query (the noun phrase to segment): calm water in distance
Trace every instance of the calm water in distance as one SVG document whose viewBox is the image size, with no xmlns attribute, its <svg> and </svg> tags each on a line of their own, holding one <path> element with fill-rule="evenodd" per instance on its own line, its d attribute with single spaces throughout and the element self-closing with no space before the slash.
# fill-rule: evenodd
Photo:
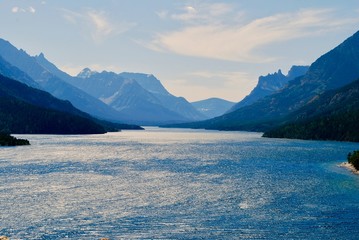
<svg viewBox="0 0 359 240">
<path fill-rule="evenodd" d="M 359 239 L 359 176 L 337 165 L 346 161 L 347 152 L 359 149 L 359 143 L 350 143 L 272 139 L 261 138 L 259 133 L 205 131 L 149 128 L 145 131 L 126 131 L 101 135 L 69 136 L 33 135 L 17 136 L 28 138 L 33 145 L 24 147 L 0 148 L 0 234 L 16 239 L 98 239 L 102 237 L 113 239 Z"/>
</svg>

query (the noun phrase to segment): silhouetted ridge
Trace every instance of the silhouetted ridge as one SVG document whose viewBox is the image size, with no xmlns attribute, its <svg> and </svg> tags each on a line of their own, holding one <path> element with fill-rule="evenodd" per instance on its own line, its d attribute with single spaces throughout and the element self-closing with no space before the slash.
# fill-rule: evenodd
<svg viewBox="0 0 359 240">
<path fill-rule="evenodd" d="M 311 102 L 326 91 L 337 89 L 359 78 L 359 33 L 355 33 L 354 35 L 346 40 L 337 47 L 317 59 L 310 67 L 308 71 L 304 76 L 298 77 L 288 83 L 288 85 L 278 92 L 268 96 L 248 106 L 243 107 L 235 111 L 216 118 L 205 121 L 180 125 L 175 125 L 175 127 L 184 127 L 201 128 L 223 130 L 238 130 L 261 131 L 266 131 L 278 126 L 287 115 L 303 107 Z"/>
<path fill-rule="evenodd" d="M 22 134 L 85 134 L 104 133 L 106 132 L 104 128 L 90 119 L 90 116 L 76 109 L 68 102 L 59 100 L 55 98 L 48 93 L 40 90 L 29 87 L 19 82 L 0 75 L 0 132 L 4 132 Z"/>
<path fill-rule="evenodd" d="M 303 76 L 308 70 L 310 66 L 292 66 L 287 75 L 283 75 L 280 69 L 276 72 L 272 74 L 267 74 L 269 75 L 259 77 L 257 86 L 251 91 L 251 93 L 238 103 L 233 106 L 228 112 L 232 112 L 246 106 L 250 105 L 263 98 L 267 96 L 275 93 L 283 89 L 288 83 L 290 81 L 300 76 Z"/>
</svg>

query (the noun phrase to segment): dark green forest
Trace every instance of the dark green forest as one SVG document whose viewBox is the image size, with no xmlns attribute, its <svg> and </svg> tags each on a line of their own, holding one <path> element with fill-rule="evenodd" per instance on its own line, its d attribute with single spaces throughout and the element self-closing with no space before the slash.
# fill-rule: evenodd
<svg viewBox="0 0 359 240">
<path fill-rule="evenodd" d="M 359 111 L 357 110 L 355 111 L 350 111 L 342 112 L 326 116 L 320 116 L 316 117 L 303 121 L 291 123 L 286 124 L 280 127 L 264 133 L 263 137 L 276 138 L 302 139 L 311 140 L 325 140 L 348 141 L 359 142 Z"/>
<path fill-rule="evenodd" d="M 101 126 L 88 119 L 70 114 L 38 107 L 24 102 L 15 98 L 9 97 L 0 97 L 0 132 L 5 132 L 15 134 L 83 134 L 106 133 L 105 129 Z"/>
<path fill-rule="evenodd" d="M 287 122 L 278 127 L 264 133 L 263 137 L 288 138 L 322 140 L 350 141 L 359 142 L 359 79 L 346 86 L 337 90 L 329 91 L 319 96 L 309 104 L 301 109 L 291 114 L 283 121 Z"/>
<path fill-rule="evenodd" d="M 143 129 L 136 125 L 130 125 L 118 123 L 114 123 L 97 119 L 77 109 L 68 101 L 61 100 L 54 97 L 48 93 L 28 86 L 12 79 L 0 75 L 0 131 L 11 133 L 42 134 L 95 134 L 116 131 L 123 129 Z"/>
<path fill-rule="evenodd" d="M 353 153 L 349 153 L 347 159 L 348 159 L 348 163 L 352 164 L 356 170 L 359 170 L 359 151 L 354 151 Z"/>
<path fill-rule="evenodd" d="M 28 140 L 24 139 L 18 139 L 6 133 L 0 133 L 0 146 L 15 146 L 26 145 L 30 145 L 30 142 Z"/>
</svg>

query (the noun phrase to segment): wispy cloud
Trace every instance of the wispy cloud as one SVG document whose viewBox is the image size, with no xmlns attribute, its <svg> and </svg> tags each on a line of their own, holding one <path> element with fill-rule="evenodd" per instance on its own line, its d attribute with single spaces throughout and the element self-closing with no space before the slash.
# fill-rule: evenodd
<svg viewBox="0 0 359 240">
<path fill-rule="evenodd" d="M 157 16 L 162 19 L 166 19 L 168 15 L 168 11 L 164 10 L 158 12 L 156 12 Z"/>
<path fill-rule="evenodd" d="M 168 15 L 171 19 L 184 22 L 188 24 L 195 24 L 213 22 L 217 22 L 223 19 L 223 16 L 233 11 L 233 9 L 231 5 L 223 3 L 218 3 L 212 4 L 202 3 L 195 6 L 187 5 L 181 8 L 179 13 L 173 13 Z"/>
<path fill-rule="evenodd" d="M 183 7 L 184 13 L 176 14 L 171 15 L 172 18 L 176 20 L 188 21 L 191 20 L 196 19 L 198 16 L 198 12 L 194 7 L 190 6 Z"/>
<path fill-rule="evenodd" d="M 31 5 L 28 9 L 29 12 L 31 13 L 35 13 L 36 11 L 37 10 L 33 7 Z"/>
<path fill-rule="evenodd" d="M 171 52 L 182 55 L 245 62 L 271 61 L 274 59 L 257 54 L 259 48 L 267 45 L 310 36 L 315 36 L 339 29 L 349 23 L 358 22 L 359 19 L 340 18 L 340 19 L 335 18 L 333 9 L 308 9 L 290 13 L 281 14 L 255 19 L 247 23 L 228 21 L 228 16 L 231 10 L 228 5 L 220 5 L 215 5 L 207 6 L 207 10 L 212 9 L 206 13 L 193 8 L 187 8 L 183 14 L 176 15 L 172 15 L 173 19 L 191 23 L 186 25 L 177 31 L 159 33 L 147 47 L 153 50 Z M 232 17 L 237 13 L 232 12 Z"/>
<path fill-rule="evenodd" d="M 37 11 L 36 10 L 34 7 L 30 6 L 26 8 L 18 7 L 19 6 L 14 6 L 11 10 L 11 12 L 15 14 L 18 13 L 29 13 L 33 14 Z"/>
<path fill-rule="evenodd" d="M 20 8 L 16 6 L 12 8 L 12 13 L 18 13 L 20 10 Z"/>
<path fill-rule="evenodd" d="M 100 41 L 108 36 L 112 34 L 116 31 L 115 27 L 110 22 L 107 18 L 104 12 L 89 11 L 88 13 L 87 11 L 87 15 L 93 27 L 94 27 L 92 33 L 91 32 L 92 38 L 96 41 Z"/>
<path fill-rule="evenodd" d="M 135 23 L 121 22 L 111 21 L 109 17 L 106 12 L 91 9 L 81 12 L 76 12 L 65 9 L 62 9 L 63 13 L 63 16 L 67 22 L 80 27 L 84 33 L 91 37 L 94 42 L 99 43 L 112 36 L 114 36 L 125 32 L 137 25 Z"/>
</svg>

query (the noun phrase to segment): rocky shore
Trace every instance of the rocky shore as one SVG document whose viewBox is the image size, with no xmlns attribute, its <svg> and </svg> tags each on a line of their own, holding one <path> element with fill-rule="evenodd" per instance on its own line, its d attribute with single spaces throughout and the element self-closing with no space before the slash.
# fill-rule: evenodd
<svg viewBox="0 0 359 240">
<path fill-rule="evenodd" d="M 347 162 L 343 162 L 345 163 L 342 163 L 338 166 L 346 168 L 351 171 L 355 174 L 358 174 L 359 176 L 359 170 L 358 170 L 351 164 Z"/>
</svg>

